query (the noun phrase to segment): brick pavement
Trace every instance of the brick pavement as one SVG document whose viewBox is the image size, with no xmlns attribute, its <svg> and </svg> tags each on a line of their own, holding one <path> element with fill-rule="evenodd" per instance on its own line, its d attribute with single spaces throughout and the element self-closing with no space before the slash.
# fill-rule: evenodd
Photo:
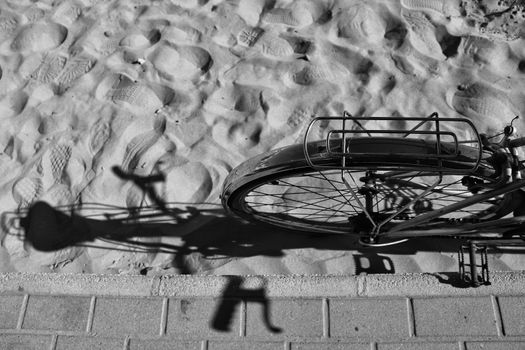
<svg viewBox="0 0 525 350">
<path fill-rule="evenodd" d="M 408 275 L 341 277 L 316 276 L 312 277 L 254 276 L 250 277 L 172 277 L 48 275 L 8 274 L 0 275 L 0 340 L 0 349 L 284 349 L 433 349 L 496 349 L 525 349 L 525 272 L 496 276 L 493 286 L 462 289 L 435 283 L 435 277 L 428 275 Z M 238 289 L 231 289 L 231 278 L 235 279 Z M 69 287 L 60 284 L 69 280 Z"/>
</svg>

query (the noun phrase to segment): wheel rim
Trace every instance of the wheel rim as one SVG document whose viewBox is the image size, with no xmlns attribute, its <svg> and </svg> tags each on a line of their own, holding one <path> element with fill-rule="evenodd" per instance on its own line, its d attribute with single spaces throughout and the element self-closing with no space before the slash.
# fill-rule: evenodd
<svg viewBox="0 0 525 350">
<path fill-rule="evenodd" d="M 349 233 L 369 233 L 377 224 L 385 221 L 383 231 L 425 212 L 438 209 L 474 195 L 461 183 L 464 175 L 457 175 L 401 171 L 357 171 L 324 170 L 274 177 L 244 190 L 239 203 L 243 212 L 259 220 L 290 229 L 318 232 Z M 463 220 L 480 220 L 491 215 L 497 208 L 502 198 L 493 198 L 445 215 L 433 221 L 433 226 L 438 222 L 446 223 Z"/>
</svg>

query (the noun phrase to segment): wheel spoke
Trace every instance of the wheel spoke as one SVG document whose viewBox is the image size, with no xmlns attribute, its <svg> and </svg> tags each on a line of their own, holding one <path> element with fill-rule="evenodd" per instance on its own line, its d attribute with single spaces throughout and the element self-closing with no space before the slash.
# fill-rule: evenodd
<svg viewBox="0 0 525 350">
<path fill-rule="evenodd" d="M 340 179 L 341 170 L 329 170 L 284 177 L 264 183 L 248 192 L 243 199 L 253 213 L 272 222 L 287 222 L 293 227 L 308 228 L 308 225 L 321 225 L 351 228 L 352 223 L 361 222 L 355 219 L 364 212 L 359 200 L 363 204 L 366 196 L 359 190 L 365 186 L 372 191 L 372 206 L 374 211 L 368 214 L 381 220 L 390 216 L 403 207 L 403 216 L 397 216 L 388 222 L 393 225 L 401 221 L 413 218 L 421 213 L 413 201 L 423 193 L 429 191 L 420 201 L 428 201 L 430 205 L 428 210 L 436 210 L 469 198 L 474 195 L 463 185 L 457 175 L 442 175 L 426 172 L 403 171 L 388 172 L 344 171 L 347 177 L 344 181 Z M 441 218 L 449 218 L 476 217 L 487 211 L 492 206 L 499 202 L 495 199 L 489 199 L 466 208 L 462 208 Z M 439 175 L 442 180 L 437 186 L 433 187 Z M 434 221 L 434 224 L 444 225 L 447 221 Z M 391 205 L 386 202 L 390 197 L 394 201 Z M 347 188 L 346 179 L 351 187 Z M 370 179 L 365 181 L 363 177 Z"/>
<path fill-rule="evenodd" d="M 285 182 L 284 183 L 294 187 L 301 188 L 301 186 L 299 186 Z M 308 190 L 309 193 L 314 194 L 320 194 L 317 192 L 312 190 Z M 333 199 L 333 198 L 325 196 L 324 197 L 328 198 Z M 337 200 L 336 201 L 341 203 L 341 201 Z M 341 194 L 340 190 L 339 192 L 338 190 L 339 194 Z"/>
</svg>

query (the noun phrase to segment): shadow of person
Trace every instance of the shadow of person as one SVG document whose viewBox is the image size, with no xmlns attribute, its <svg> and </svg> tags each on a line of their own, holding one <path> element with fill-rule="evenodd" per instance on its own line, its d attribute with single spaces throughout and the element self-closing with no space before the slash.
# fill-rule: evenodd
<svg viewBox="0 0 525 350">
<path fill-rule="evenodd" d="M 270 302 L 266 295 L 266 291 L 264 287 L 256 289 L 250 289 L 240 288 L 243 281 L 241 276 L 228 276 L 228 284 L 224 290 L 219 304 L 211 321 L 211 325 L 213 329 L 226 332 L 231 330 L 231 324 L 236 310 L 242 301 L 249 302 L 260 303 L 263 308 L 263 322 L 267 328 L 269 330 L 273 333 L 282 333 L 282 328 L 272 325 L 270 318 Z"/>
</svg>

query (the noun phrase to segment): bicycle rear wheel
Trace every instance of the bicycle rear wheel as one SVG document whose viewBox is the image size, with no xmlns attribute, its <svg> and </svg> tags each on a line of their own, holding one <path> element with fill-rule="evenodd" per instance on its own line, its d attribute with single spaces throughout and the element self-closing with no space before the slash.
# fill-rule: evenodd
<svg viewBox="0 0 525 350">
<path fill-rule="evenodd" d="M 249 220 L 255 220 L 288 229 L 313 233 L 368 234 L 376 228 L 385 235 L 397 225 L 419 215 L 474 196 L 462 182 L 466 174 L 471 181 L 492 181 L 493 168 L 483 163 L 473 172 L 465 173 L 456 160 L 445 160 L 442 165 L 449 168 L 444 172 L 424 170 L 417 171 L 418 164 L 410 164 L 406 157 L 356 157 L 347 162 L 348 170 L 337 169 L 341 160 L 327 157 L 324 141 L 308 143 L 311 157 L 329 168 L 318 171 L 309 166 L 304 158 L 303 145 L 295 145 L 272 151 L 246 161 L 232 171 L 225 182 L 222 195 L 223 206 L 232 213 Z M 482 201 L 423 223 L 418 227 L 451 225 L 461 221 L 476 222 L 498 218 L 507 214 L 504 195 Z M 420 152 L 422 144 L 416 140 L 393 140 L 395 147 L 417 147 Z M 461 151 L 464 156 L 475 151 L 464 147 Z M 425 143 L 429 150 L 435 150 L 435 144 Z"/>
</svg>

